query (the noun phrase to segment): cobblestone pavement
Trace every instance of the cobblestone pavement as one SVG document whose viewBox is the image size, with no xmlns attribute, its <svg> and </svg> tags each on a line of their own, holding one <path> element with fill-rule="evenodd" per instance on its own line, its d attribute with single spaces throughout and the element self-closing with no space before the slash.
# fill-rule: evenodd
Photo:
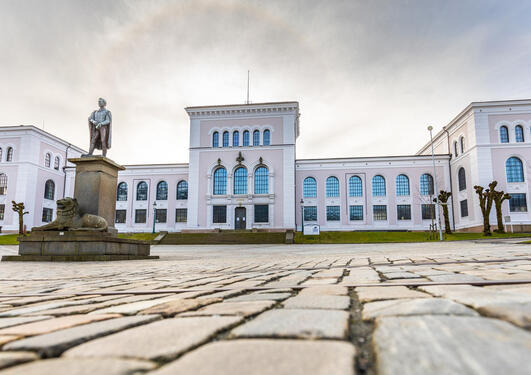
<svg viewBox="0 0 531 375">
<path fill-rule="evenodd" d="M 161 256 L 160 260 L 111 262 L 63 263 L 1 262 L 0 270 L 0 374 L 166 374 L 288 374 L 531 374 L 531 246 L 508 241 L 413 244 L 342 245 L 153 246 L 152 253 Z M 15 254 L 16 247 L 2 246 L 0 254 Z"/>
</svg>

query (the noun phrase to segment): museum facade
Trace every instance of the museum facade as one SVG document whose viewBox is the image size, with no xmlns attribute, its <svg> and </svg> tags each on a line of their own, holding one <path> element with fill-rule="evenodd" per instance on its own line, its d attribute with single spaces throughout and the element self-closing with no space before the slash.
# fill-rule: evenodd
<svg viewBox="0 0 531 375">
<path fill-rule="evenodd" d="M 190 107 L 185 109 L 190 119 L 189 163 L 127 165 L 118 178 L 115 227 L 124 232 L 152 231 L 154 221 L 157 231 L 202 231 L 216 229 L 300 230 L 302 224 L 318 224 L 322 231 L 375 230 L 426 230 L 433 222 L 435 211 L 432 201 L 435 189 L 450 191 L 453 197 L 448 201 L 451 227 L 457 230 L 479 230 L 483 224 L 474 185 L 486 186 L 493 180 L 498 180 L 498 188 L 511 194 L 512 198 L 503 205 L 504 217 L 518 231 L 531 229 L 528 196 L 531 192 L 527 177 L 531 160 L 531 100 L 472 102 L 433 138 L 435 156 L 433 161 L 430 142 L 413 155 L 314 159 L 296 159 L 296 143 L 300 132 L 298 102 L 263 103 Z M 66 159 L 80 156 L 84 150 L 33 126 L 0 126 L 0 225 L 5 232 L 18 229 L 18 217 L 11 209 L 11 201 L 24 202 L 29 213 L 24 217 L 28 229 L 52 221 L 55 216 L 55 200 L 74 194 L 74 168 Z M 490 223 L 495 223 L 494 208 Z"/>
</svg>

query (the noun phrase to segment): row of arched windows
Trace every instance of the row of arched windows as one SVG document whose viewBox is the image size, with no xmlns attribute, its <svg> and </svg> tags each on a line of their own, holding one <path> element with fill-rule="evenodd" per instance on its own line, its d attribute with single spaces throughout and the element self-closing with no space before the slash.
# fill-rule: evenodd
<svg viewBox="0 0 531 375">
<path fill-rule="evenodd" d="M 51 162 L 52 156 L 50 153 L 46 153 L 45 156 L 45 161 L 44 163 L 45 167 L 50 168 L 51 166 Z M 55 170 L 59 170 L 60 166 L 60 160 L 59 156 L 56 156 L 54 159 L 54 163 L 53 167 Z"/>
<path fill-rule="evenodd" d="M 459 153 L 458 148 L 460 148 L 460 152 L 461 154 L 465 152 L 465 139 L 462 135 L 459 139 L 459 146 L 457 141 L 454 141 L 454 153 L 456 157 L 460 154 Z"/>
<path fill-rule="evenodd" d="M 230 136 L 229 131 L 224 131 L 221 136 L 221 145 L 220 142 L 220 133 L 217 131 L 214 132 L 212 136 L 212 147 L 226 147 L 233 146 L 231 147 L 246 146 L 250 146 L 250 132 L 247 130 L 243 131 L 241 138 L 240 135 L 240 131 L 236 130 L 232 132 L 232 143 L 233 144 L 229 145 Z M 261 134 L 259 130 L 254 130 L 252 134 L 252 146 L 258 146 L 261 144 L 265 146 L 270 145 L 271 139 L 271 133 L 269 129 L 267 129 L 262 132 L 262 143 L 260 143 Z"/>
<path fill-rule="evenodd" d="M 524 182 L 524 173 L 523 164 L 521 160 L 517 157 L 511 157 L 506 160 L 505 166 L 506 168 L 506 176 L 507 182 Z M 458 169 L 458 187 L 459 191 L 465 191 L 467 186 L 466 179 L 466 174 L 465 169 L 462 167 Z"/>
<path fill-rule="evenodd" d="M 248 194 L 248 173 L 247 168 L 242 166 L 237 168 L 234 172 L 233 179 L 233 194 L 236 195 Z M 268 176 L 269 178 L 268 168 L 264 166 L 258 166 L 254 173 L 254 194 L 269 194 L 268 183 Z M 213 178 L 213 195 L 227 195 L 227 170 L 223 167 L 219 167 L 214 171 Z"/>
<path fill-rule="evenodd" d="M 136 201 L 144 201 L 148 199 L 148 185 L 145 181 L 141 181 L 137 186 L 136 191 Z M 188 199 L 188 185 L 187 181 L 183 180 L 177 183 L 176 198 L 178 200 L 184 200 Z M 156 200 L 168 200 L 168 185 L 166 181 L 161 181 L 157 184 L 156 193 Z M 117 190 L 117 194 L 116 201 L 127 201 L 128 197 L 128 186 L 126 182 L 122 182 L 118 184 Z"/>
<path fill-rule="evenodd" d="M 521 125 L 517 125 L 514 130 L 514 140 L 519 143 L 525 141 L 524 134 L 524 129 Z M 500 127 L 499 131 L 500 141 L 502 143 L 509 143 L 510 141 L 509 136 L 509 132 L 508 127 L 504 125 Z"/>
<path fill-rule="evenodd" d="M 13 160 L 13 154 L 14 152 L 13 147 L 8 147 L 7 150 L 6 161 L 8 162 L 12 162 Z M 3 154 L 3 150 L 4 149 L 0 148 L 0 161 L 4 160 L 2 158 Z"/>
<path fill-rule="evenodd" d="M 410 186 L 409 179 L 405 174 L 401 174 L 396 177 L 395 183 L 397 196 L 410 196 Z M 363 190 L 362 181 L 359 176 L 351 176 L 348 181 L 348 193 L 350 197 L 359 197 L 363 196 Z M 315 177 L 306 177 L 303 182 L 303 198 L 313 198 L 317 197 L 317 183 Z M 336 176 L 331 176 L 326 179 L 325 189 L 326 197 L 340 197 L 339 180 Z M 384 176 L 377 175 L 372 178 L 372 196 L 386 196 L 386 182 Z M 434 184 L 433 177 L 429 174 L 423 174 L 420 179 L 420 195 L 434 195 Z"/>
</svg>

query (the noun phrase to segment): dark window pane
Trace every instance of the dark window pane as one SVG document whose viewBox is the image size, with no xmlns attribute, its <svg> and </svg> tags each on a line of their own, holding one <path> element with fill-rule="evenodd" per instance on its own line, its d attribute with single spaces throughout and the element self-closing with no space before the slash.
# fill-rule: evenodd
<svg viewBox="0 0 531 375">
<path fill-rule="evenodd" d="M 361 205 L 351 205 L 349 208 L 350 220 L 363 220 L 363 206 Z"/>
<path fill-rule="evenodd" d="M 229 133 L 230 132 L 226 131 L 224 132 L 223 133 L 223 147 L 228 147 L 229 145 Z"/>
<path fill-rule="evenodd" d="M 216 195 L 224 195 L 226 194 L 226 190 L 227 176 L 226 169 L 222 167 L 219 167 L 214 173 L 214 181 L 213 194 Z"/>
<path fill-rule="evenodd" d="M 409 205 L 397 205 L 397 219 L 400 220 L 411 220 L 411 206 Z"/>
<path fill-rule="evenodd" d="M 256 129 L 253 133 L 253 146 L 257 146 L 260 145 L 260 132 L 257 130 Z"/>
<path fill-rule="evenodd" d="M 166 223 L 167 221 L 167 209 L 157 209 L 155 210 L 156 216 L 156 223 Z"/>
<path fill-rule="evenodd" d="M 254 193 L 257 194 L 268 194 L 268 169 L 265 167 L 259 167 L 255 170 L 254 181 Z"/>
<path fill-rule="evenodd" d="M 127 183 L 123 182 L 122 182 L 118 185 L 117 190 L 117 201 L 127 201 L 128 193 L 128 188 Z"/>
<path fill-rule="evenodd" d="M 11 147 L 10 146 L 7 150 L 7 156 L 6 161 L 10 162 L 13 161 L 13 148 Z"/>
<path fill-rule="evenodd" d="M 410 194 L 409 181 L 408 177 L 402 174 L 397 176 L 396 181 L 396 195 L 399 196 L 409 196 Z"/>
<path fill-rule="evenodd" d="M 226 206 L 213 206 L 213 223 L 226 223 Z"/>
<path fill-rule="evenodd" d="M 45 167 L 48 167 L 49 168 L 51 164 L 51 154 L 47 153 L 46 152 L 45 159 Z"/>
<path fill-rule="evenodd" d="M 327 221 L 339 221 L 340 219 L 340 206 L 327 206 L 326 209 L 326 213 Z"/>
<path fill-rule="evenodd" d="M 263 145 L 270 145 L 270 132 L 269 130 L 265 130 L 263 133 Z"/>
<path fill-rule="evenodd" d="M 176 222 L 187 222 L 187 210 L 186 208 L 182 208 L 180 209 L 176 209 Z"/>
<path fill-rule="evenodd" d="M 5 210 L 5 204 L 0 204 L 0 220 L 4 220 Z"/>
<path fill-rule="evenodd" d="M 247 194 L 247 182 L 248 178 L 247 169 L 244 167 L 239 167 L 234 173 L 234 187 L 233 191 L 235 195 Z"/>
<path fill-rule="evenodd" d="M 434 193 L 434 184 L 433 177 L 429 174 L 422 174 L 420 180 L 420 191 L 421 195 L 433 195 Z"/>
<path fill-rule="evenodd" d="M 45 184 L 44 199 L 54 200 L 55 187 L 55 183 L 51 180 L 47 180 Z"/>
<path fill-rule="evenodd" d="M 115 219 L 115 223 L 126 223 L 126 210 L 116 210 Z"/>
<path fill-rule="evenodd" d="M 387 220 L 387 206 L 385 205 L 374 205 L 373 208 L 373 218 L 375 221 L 380 220 Z"/>
<path fill-rule="evenodd" d="M 147 200 L 148 190 L 148 186 L 146 182 L 142 181 L 137 185 L 137 189 L 136 200 L 139 201 L 143 201 Z"/>
<path fill-rule="evenodd" d="M 53 213 L 53 209 L 47 208 L 43 208 L 42 217 L 42 222 L 46 222 L 47 223 L 52 222 Z"/>
<path fill-rule="evenodd" d="M 60 160 L 58 156 L 56 156 L 54 162 L 54 168 L 55 170 L 59 170 L 59 168 Z"/>
<path fill-rule="evenodd" d="M 510 157 L 506 162 L 506 173 L 508 182 L 523 182 L 524 180 L 523 166 L 522 162 L 519 158 L 515 157 Z"/>
<path fill-rule="evenodd" d="M 316 197 L 317 195 L 317 187 L 316 180 L 312 177 L 307 177 L 303 182 L 303 196 L 306 198 Z"/>
<path fill-rule="evenodd" d="M 326 197 L 339 197 L 339 181 L 336 177 L 332 176 L 331 176 L 327 178 L 326 183 Z"/>
<path fill-rule="evenodd" d="M 270 206 L 266 205 L 255 205 L 254 208 L 254 221 L 257 223 L 264 223 L 269 222 L 268 207 Z"/>
<path fill-rule="evenodd" d="M 7 175 L 3 173 L 0 173 L 0 195 L 5 195 L 7 194 L 8 180 Z"/>
<path fill-rule="evenodd" d="M 373 196 L 385 196 L 386 194 L 386 189 L 385 180 L 382 176 L 378 175 L 373 177 L 372 182 L 372 190 Z"/>
<path fill-rule="evenodd" d="M 468 206 L 466 198 L 465 200 L 460 201 L 460 205 L 461 217 L 467 217 L 468 215 Z"/>
<path fill-rule="evenodd" d="M 304 209 L 304 221 L 317 221 L 317 207 L 315 206 L 305 206 Z"/>
<path fill-rule="evenodd" d="M 422 219 L 424 220 L 435 219 L 435 205 L 433 204 L 422 204 L 421 208 L 422 212 Z"/>
<path fill-rule="evenodd" d="M 352 176 L 349 180 L 349 196 L 352 197 L 361 197 L 363 194 L 362 181 L 360 177 L 356 176 Z"/>
<path fill-rule="evenodd" d="M 136 210 L 135 211 L 135 223 L 146 223 L 146 218 L 147 210 L 145 209 L 138 209 Z"/>
<path fill-rule="evenodd" d="M 239 146 L 239 133 L 238 131 L 234 131 L 233 134 L 233 144 L 231 144 L 235 147 Z"/>
<path fill-rule="evenodd" d="M 164 181 L 162 181 L 157 184 L 156 200 L 167 200 L 168 196 L 168 184 Z"/>
<path fill-rule="evenodd" d="M 458 172 L 458 181 L 459 191 L 462 191 L 466 189 L 466 176 L 465 169 L 461 167 Z"/>
<path fill-rule="evenodd" d="M 503 143 L 509 143 L 509 140 L 508 129 L 506 126 L 502 126 L 500 129 L 500 142 Z"/>
<path fill-rule="evenodd" d="M 511 198 L 510 198 L 509 202 L 510 212 L 527 212 L 527 209 L 526 194 L 522 193 L 510 193 Z"/>
<path fill-rule="evenodd" d="M 518 124 L 515 128 L 515 141 L 518 142 L 524 142 L 524 134 L 523 127 L 519 125 Z"/>
<path fill-rule="evenodd" d="M 243 146 L 249 146 L 250 142 L 250 138 L 249 131 L 248 132 L 247 130 L 243 132 Z"/>
<path fill-rule="evenodd" d="M 214 132 L 213 134 L 212 141 L 212 146 L 215 147 L 219 147 L 219 134 L 218 132 Z"/>
<path fill-rule="evenodd" d="M 187 200 L 188 196 L 188 186 L 187 181 L 183 181 L 185 180 L 181 181 L 177 184 L 177 188 L 176 199 L 179 200 Z"/>
</svg>

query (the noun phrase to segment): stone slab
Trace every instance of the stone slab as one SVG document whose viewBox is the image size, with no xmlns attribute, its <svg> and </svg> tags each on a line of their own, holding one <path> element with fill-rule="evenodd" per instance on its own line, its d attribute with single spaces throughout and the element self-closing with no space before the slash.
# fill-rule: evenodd
<svg viewBox="0 0 531 375">
<path fill-rule="evenodd" d="M 52 359 L 36 361 L 7 369 L 2 371 L 2 375 L 41 375 L 45 374 L 62 375 L 94 375 L 98 374 L 113 375 L 128 375 L 146 372 L 156 367 L 154 363 L 145 361 L 128 359 L 110 359 L 104 358 L 92 359 L 81 359 L 60 358 L 56 359 Z"/>
<path fill-rule="evenodd" d="M 140 315 L 159 314 L 165 317 L 171 317 L 177 314 L 190 310 L 196 309 L 203 306 L 223 301 L 219 298 L 211 298 L 209 299 L 206 298 L 202 299 L 179 299 L 163 303 L 149 308 L 145 310 L 140 311 Z"/>
<path fill-rule="evenodd" d="M 531 363 L 529 359 L 531 351 L 531 334 L 508 323 L 498 320 L 478 317 L 424 316 L 414 317 L 385 317 L 376 320 L 376 327 L 373 337 L 373 344 L 377 361 L 378 373 L 382 375 L 400 374 L 419 375 L 431 374 L 435 375 L 474 374 L 497 375 L 501 374 L 522 375 L 531 373 Z"/>
<path fill-rule="evenodd" d="M 177 293 L 169 296 L 161 295 L 162 297 L 153 299 L 112 306 L 90 312 L 89 315 L 96 314 L 108 314 L 110 313 L 128 315 L 133 315 L 141 311 L 149 308 L 155 306 L 168 302 L 179 300 L 181 300 Z"/>
<path fill-rule="evenodd" d="M 58 331 L 38 336 L 28 338 L 12 342 L 4 346 L 3 350 L 22 351 L 34 351 L 45 357 L 59 356 L 62 352 L 74 346 L 99 337 L 110 334 L 129 328 L 148 323 L 161 318 L 157 315 L 145 315 L 143 316 L 138 316 L 118 318 L 100 322 L 88 324 Z"/>
<path fill-rule="evenodd" d="M 231 337 L 283 337 L 343 339 L 347 337 L 349 315 L 346 311 L 336 310 L 305 309 L 301 310 L 291 309 L 275 309 L 264 313 L 252 320 L 234 329 L 231 333 Z"/>
<path fill-rule="evenodd" d="M 218 303 L 206 306 L 198 310 L 181 314 L 178 316 L 194 316 L 217 315 L 225 315 L 248 316 L 260 313 L 261 312 L 272 307 L 275 303 L 275 301 L 266 300 L 264 301 L 234 302 L 226 302 Z"/>
<path fill-rule="evenodd" d="M 403 298 L 427 298 L 431 296 L 429 295 L 418 291 L 412 290 L 404 286 L 385 286 L 380 287 L 376 286 L 377 287 L 360 287 L 354 288 L 361 302 L 368 302 L 372 301 L 381 300 Z"/>
<path fill-rule="evenodd" d="M 52 318 L 52 316 L 44 316 L 40 315 L 42 316 L 20 317 L 14 317 L 0 318 L 0 329 L 33 322 L 44 320 Z"/>
<path fill-rule="evenodd" d="M 484 305 L 477 310 L 484 315 L 501 319 L 506 320 L 522 328 L 531 329 L 531 302 L 521 302 L 523 303 L 514 302 L 512 303 L 502 303 L 498 304 L 494 303 Z"/>
<path fill-rule="evenodd" d="M 298 295 L 333 295 L 344 296 L 348 295 L 348 290 L 346 287 L 335 285 L 324 285 L 322 286 L 314 286 L 308 287 L 301 289 Z"/>
<path fill-rule="evenodd" d="M 162 375 L 185 374 L 204 375 L 208 374 L 225 375 L 245 374 L 254 375 L 354 375 L 354 364 L 355 348 L 350 343 L 342 342 L 325 341 L 321 342 L 286 340 L 236 340 L 216 342 L 206 345 L 185 355 L 181 358 L 155 371 L 152 375 Z"/>
<path fill-rule="evenodd" d="M 169 361 L 186 351 L 206 341 L 218 332 L 240 322 L 243 318 L 237 317 L 189 317 L 187 318 L 180 318 L 166 319 L 138 327 L 130 329 L 88 342 L 69 350 L 62 355 L 66 357 L 123 357 L 149 359 L 159 361 Z"/>
<path fill-rule="evenodd" d="M 324 295 L 298 295 L 288 299 L 283 302 L 283 307 L 291 309 L 333 309 L 344 310 L 349 308 L 350 304 L 350 297 L 346 296 Z"/>
<path fill-rule="evenodd" d="M 255 301 L 272 300 L 277 301 L 284 300 L 292 295 L 290 293 L 252 293 L 235 297 L 225 300 L 228 302 L 251 301 Z"/>
<path fill-rule="evenodd" d="M 5 344 L 18 339 L 22 337 L 23 336 L 11 335 L 0 335 L 0 347 Z"/>
<path fill-rule="evenodd" d="M 388 316 L 428 315 L 454 315 L 477 316 L 477 312 L 465 306 L 446 299 L 438 298 L 418 298 L 416 299 L 401 299 L 389 300 L 366 303 L 363 306 L 362 316 L 365 321 L 379 317 Z"/>
<path fill-rule="evenodd" d="M 27 352 L 0 352 L 0 369 L 3 369 L 12 366 L 40 359 L 35 353 Z"/>
</svg>

